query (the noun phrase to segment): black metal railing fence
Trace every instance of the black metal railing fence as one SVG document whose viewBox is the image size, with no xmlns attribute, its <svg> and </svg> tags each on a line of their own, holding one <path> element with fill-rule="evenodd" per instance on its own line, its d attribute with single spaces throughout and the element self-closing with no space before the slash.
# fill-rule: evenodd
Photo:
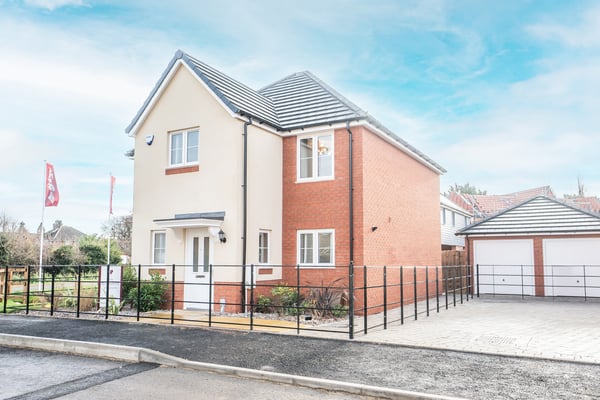
<svg viewBox="0 0 600 400">
<path fill-rule="evenodd" d="M 259 328 L 294 329 L 297 333 L 315 331 L 343 335 L 353 338 L 358 333 L 367 334 L 370 329 L 386 328 L 393 323 L 404 323 L 461 304 L 474 296 L 472 267 L 466 266 L 347 266 L 329 269 L 325 274 L 314 268 L 272 265 L 247 265 L 247 282 L 231 282 L 231 276 L 241 276 L 239 265 L 221 265 L 195 266 L 171 264 L 167 265 L 100 266 L 95 265 L 61 266 L 0 266 L 0 288 L 1 312 L 43 313 L 52 316 L 58 314 L 79 318 L 87 315 L 105 319 L 166 320 L 170 323 L 190 323 L 208 326 L 236 326 L 251 330 Z M 184 313 L 183 309 L 201 311 L 197 313 Z"/>
<path fill-rule="evenodd" d="M 502 295 L 518 295 L 523 298 L 531 296 L 559 298 L 564 297 L 579 297 L 585 300 L 590 299 L 600 298 L 600 265 L 544 265 L 537 269 L 534 265 L 528 264 L 513 265 L 503 264 L 475 264 L 475 288 L 478 298 L 481 294 Z"/>
</svg>

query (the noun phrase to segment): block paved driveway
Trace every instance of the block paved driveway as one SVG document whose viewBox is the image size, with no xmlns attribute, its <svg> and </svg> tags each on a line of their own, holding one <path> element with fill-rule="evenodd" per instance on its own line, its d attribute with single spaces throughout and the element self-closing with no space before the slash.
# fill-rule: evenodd
<svg viewBox="0 0 600 400">
<path fill-rule="evenodd" d="M 356 340 L 482 353 L 542 358 L 600 364 L 600 300 L 535 298 L 505 297 L 490 297 L 477 298 L 438 313 L 432 312 L 430 317 L 420 316 L 418 321 L 408 320 L 402 326 L 398 322 L 388 326 L 387 331 L 380 328 L 369 330 L 367 335 L 360 333 L 355 336 Z"/>
</svg>

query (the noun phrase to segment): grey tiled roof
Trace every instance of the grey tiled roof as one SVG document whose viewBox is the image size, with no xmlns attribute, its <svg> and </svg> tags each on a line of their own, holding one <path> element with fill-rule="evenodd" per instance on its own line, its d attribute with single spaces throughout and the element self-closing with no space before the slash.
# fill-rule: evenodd
<svg viewBox="0 0 600 400">
<path fill-rule="evenodd" d="M 538 196 L 460 230 L 457 235 L 499 235 L 572 233 L 585 233 L 600 232 L 600 216 L 571 206 L 545 196 Z"/>
<path fill-rule="evenodd" d="M 365 112 L 307 71 L 293 74 L 260 90 L 259 93 L 270 99 L 273 103 L 278 114 L 281 128 L 286 129 L 344 121 L 366 116 Z"/>
<path fill-rule="evenodd" d="M 280 131 L 289 130 L 356 120 L 366 120 L 390 138 L 441 172 L 445 172 L 444 168 L 396 135 L 371 116 L 309 72 L 305 71 L 290 75 L 257 91 L 231 78 L 217 70 L 183 52 L 178 50 L 142 107 L 126 129 L 127 134 L 131 132 L 177 61 L 182 60 L 233 113 L 251 117 L 258 122 L 265 123 Z"/>
</svg>

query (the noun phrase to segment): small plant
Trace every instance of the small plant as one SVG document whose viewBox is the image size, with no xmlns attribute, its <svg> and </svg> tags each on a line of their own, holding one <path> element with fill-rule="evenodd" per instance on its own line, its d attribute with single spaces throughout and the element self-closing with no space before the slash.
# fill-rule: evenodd
<svg viewBox="0 0 600 400">
<path fill-rule="evenodd" d="M 335 285 L 343 278 L 339 278 L 330 283 L 328 286 L 323 286 L 311 289 L 309 294 L 305 302 L 306 309 L 310 310 L 313 316 L 321 318 L 332 317 L 338 318 L 345 316 L 348 310 L 346 304 L 348 296 L 348 291 L 344 288 Z"/>
<path fill-rule="evenodd" d="M 136 287 L 130 289 L 124 301 L 124 303 L 130 304 L 141 312 L 146 312 L 160 309 L 166 302 L 165 296 L 168 286 L 165 282 L 165 278 L 158 273 L 151 274 L 151 280 L 141 282 L 140 288 Z M 139 291 L 139 305 L 138 302 L 138 289 Z"/>
<path fill-rule="evenodd" d="M 263 313 L 268 313 L 272 312 L 272 301 L 270 297 L 263 295 L 259 295 L 257 301 L 257 303 L 254 308 L 256 312 Z"/>
<path fill-rule="evenodd" d="M 121 287 L 122 294 L 125 298 L 130 291 L 130 290 L 137 287 L 137 272 L 135 268 L 131 266 L 127 266 L 123 268 Z"/>
<path fill-rule="evenodd" d="M 274 287 L 271 291 L 272 297 L 272 304 L 275 311 L 280 314 L 289 315 L 297 315 L 298 312 L 301 311 L 297 306 L 302 303 L 302 298 L 296 290 L 297 289 L 289 287 L 286 285 L 279 285 Z"/>
</svg>

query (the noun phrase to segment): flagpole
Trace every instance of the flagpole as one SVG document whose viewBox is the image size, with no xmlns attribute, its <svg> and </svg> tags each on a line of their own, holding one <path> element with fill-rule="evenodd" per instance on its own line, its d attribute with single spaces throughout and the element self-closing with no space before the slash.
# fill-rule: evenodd
<svg viewBox="0 0 600 400">
<path fill-rule="evenodd" d="M 44 232 L 44 220 L 46 204 L 45 205 L 46 197 L 46 192 L 47 178 L 48 180 L 47 173 L 47 160 L 44 160 L 44 177 L 43 188 L 42 215 L 40 229 L 40 243 L 39 260 L 38 283 L 38 291 L 40 292 L 42 291 L 43 271 L 42 263 L 43 261 L 43 254 Z"/>
<path fill-rule="evenodd" d="M 109 199 L 109 203 L 108 224 L 108 234 L 107 255 L 107 265 L 110 265 L 110 258 L 111 238 L 112 234 L 111 219 L 112 211 L 113 179 L 112 172 L 109 174 L 110 178 Z"/>
</svg>

